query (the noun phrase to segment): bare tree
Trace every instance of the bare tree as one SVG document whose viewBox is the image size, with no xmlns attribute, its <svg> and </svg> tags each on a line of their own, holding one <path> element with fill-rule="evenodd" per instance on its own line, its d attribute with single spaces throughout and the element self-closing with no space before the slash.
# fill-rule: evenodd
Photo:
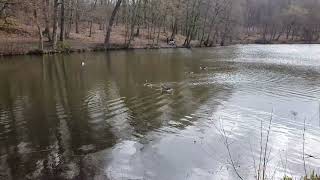
<svg viewBox="0 0 320 180">
<path fill-rule="evenodd" d="M 92 31 L 93 21 L 94 17 L 93 16 L 93 12 L 96 8 L 97 2 L 97 0 L 94 0 L 91 10 L 90 24 L 89 33 L 89 37 L 93 36 L 92 35 Z"/>
<path fill-rule="evenodd" d="M 105 38 L 105 48 L 108 49 L 110 48 L 110 36 L 112 31 L 112 27 L 115 19 L 115 15 L 116 16 L 121 4 L 122 0 L 117 0 L 116 4 L 112 12 L 111 16 L 109 20 L 109 24 L 107 28 L 107 32 Z"/>
<path fill-rule="evenodd" d="M 44 50 L 44 46 L 43 39 L 42 29 L 38 19 L 38 10 L 36 9 L 34 9 L 34 17 L 38 31 L 39 37 L 39 48 L 42 52 Z"/>
<path fill-rule="evenodd" d="M 58 0 L 54 0 L 53 15 L 53 27 L 52 42 L 52 48 L 55 49 L 56 49 L 57 43 L 57 38 L 58 24 L 58 20 L 59 16 L 58 12 L 59 4 Z"/>
<path fill-rule="evenodd" d="M 52 39 L 50 31 L 50 22 L 49 18 L 50 14 L 50 5 L 49 0 L 43 0 L 43 11 L 45 23 L 45 27 L 44 32 L 47 37 L 50 43 L 52 40 Z"/>
<path fill-rule="evenodd" d="M 65 38 L 64 35 L 65 37 L 65 0 L 61 0 L 60 5 L 61 3 L 61 9 L 60 24 L 60 41 L 62 41 L 63 42 Z"/>
</svg>

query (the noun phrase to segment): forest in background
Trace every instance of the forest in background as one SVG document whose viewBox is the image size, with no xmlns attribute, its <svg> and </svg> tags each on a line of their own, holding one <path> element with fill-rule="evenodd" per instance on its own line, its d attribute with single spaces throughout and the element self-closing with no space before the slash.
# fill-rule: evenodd
<svg viewBox="0 0 320 180">
<path fill-rule="evenodd" d="M 126 48 L 153 47 L 170 47 L 174 45 L 183 47 L 200 46 L 208 47 L 233 43 L 318 43 L 320 36 L 320 13 L 316 12 L 320 9 L 320 0 L 197 0 L 0 0 L 0 42 L 0 52 L 11 51 L 18 51 L 33 47 L 42 51 L 46 49 L 67 49 L 89 45 L 106 49 L 117 47 Z M 169 43 L 174 40 L 174 44 Z"/>
</svg>

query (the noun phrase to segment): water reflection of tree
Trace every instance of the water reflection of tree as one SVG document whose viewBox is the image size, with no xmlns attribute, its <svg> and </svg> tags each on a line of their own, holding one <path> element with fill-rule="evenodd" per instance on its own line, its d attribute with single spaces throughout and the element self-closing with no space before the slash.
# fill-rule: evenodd
<svg viewBox="0 0 320 180">
<path fill-rule="evenodd" d="M 83 85 L 84 81 L 80 79 L 72 81 L 81 75 L 78 65 L 79 61 L 66 64 L 66 61 L 60 58 L 47 57 L 42 60 L 37 59 L 24 68 L 31 69 L 20 73 L 20 68 L 14 64 L 7 69 L 13 69 L 16 71 L 4 72 L 5 75 L 1 76 L 0 99 L 1 125 L 0 148 L 2 169 L 0 168 L 8 178 L 17 179 L 25 177 L 26 173 L 31 178 L 35 176 L 51 177 L 64 175 L 64 171 L 70 170 L 70 166 L 79 161 L 78 156 L 79 154 L 97 151 L 111 146 L 114 142 L 112 133 L 108 130 L 108 126 L 103 126 L 97 133 L 96 129 L 92 129 L 87 116 L 86 108 L 79 108 L 79 104 L 83 106 L 86 94 L 86 85 Z M 92 145 L 91 148 L 84 150 L 80 148 L 84 145 Z M 35 174 L 38 170 L 40 174 Z"/>
<path fill-rule="evenodd" d="M 210 87 L 193 88 L 185 78 L 185 70 L 199 67 L 187 67 L 190 62 L 183 60 L 181 56 L 154 52 L 142 55 L 134 52 L 116 52 L 109 54 L 96 54 L 88 55 L 86 59 L 86 67 L 81 67 L 80 55 L 60 56 L 45 56 L 41 59 L 35 58 L 27 63 L 23 63 L 25 71 L 21 71 L 21 62 L 7 65 L 10 72 L 0 71 L 0 104 L 1 119 L 0 132 L 6 132 L 6 135 L 0 134 L 1 171 L 12 170 L 6 175 L 15 179 L 26 177 L 35 178 L 65 177 L 69 172 L 74 171 L 75 175 L 81 176 L 88 173 L 88 168 L 83 165 L 83 155 L 96 152 L 113 146 L 118 139 L 125 139 L 137 134 L 144 135 L 167 126 L 169 121 L 178 121 L 185 116 L 190 114 L 197 110 L 206 100 L 215 95 Z M 156 88 L 149 89 L 142 86 L 146 79 L 158 85 L 162 82 L 171 82 L 176 90 L 173 96 L 161 94 Z M 184 128 L 192 123 L 183 123 L 177 128 Z"/>
<path fill-rule="evenodd" d="M 44 110 L 42 105 L 44 100 L 40 97 L 42 93 L 39 83 L 39 76 L 41 69 L 41 65 L 39 62 L 35 62 L 33 67 L 31 67 L 29 62 L 21 60 L 18 64 L 25 68 L 24 72 L 15 62 L 9 65 L 8 71 L 2 71 L 1 78 L 2 83 L 0 87 L 0 101 L 3 106 L 1 108 L 3 112 L 8 112 L 8 116 L 1 118 L 1 122 L 8 122 L 2 132 L 8 132 L 5 134 L 1 135 L 1 147 L 5 147 L 5 149 L 1 149 L 1 161 L 7 161 L 2 163 L 7 164 L 7 168 L 11 171 L 7 176 L 15 179 L 23 177 L 33 168 L 37 158 L 41 158 L 41 154 L 32 153 L 40 149 L 46 149 L 49 141 L 49 123 L 45 117 Z"/>
</svg>

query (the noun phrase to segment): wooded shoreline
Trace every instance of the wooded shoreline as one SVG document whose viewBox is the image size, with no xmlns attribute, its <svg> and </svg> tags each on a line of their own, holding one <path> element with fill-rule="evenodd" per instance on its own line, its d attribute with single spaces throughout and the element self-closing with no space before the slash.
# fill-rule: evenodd
<svg viewBox="0 0 320 180">
<path fill-rule="evenodd" d="M 37 54 L 88 51 L 98 51 L 108 49 L 147 49 L 170 48 L 170 40 L 180 47 L 210 47 L 219 45 L 240 44 L 308 44 L 320 42 L 320 17 L 317 11 L 320 7 L 320 2 L 309 0 L 302 1 L 281 0 L 158 0 L 27 0 L 0 0 L 0 55 Z"/>
<path fill-rule="evenodd" d="M 70 48 L 62 50 L 56 50 L 50 49 L 42 51 L 38 49 L 18 53 L 12 52 L 4 53 L 0 53 L 0 58 L 2 57 L 15 56 L 32 55 L 36 55 L 57 54 L 63 54 L 80 53 L 93 52 L 114 51 L 121 51 L 125 50 L 129 51 L 138 50 L 146 50 L 167 49 L 184 49 L 205 48 L 210 48 L 225 47 L 235 45 L 247 45 L 254 44 L 269 45 L 273 44 L 274 45 L 280 45 L 285 44 L 289 45 L 294 44 L 320 44 L 320 42 L 313 42 L 309 43 L 302 41 L 298 42 L 284 42 L 286 43 L 281 42 L 261 43 L 244 43 L 242 42 L 232 43 L 222 46 L 218 45 L 209 47 L 201 46 L 203 47 L 197 46 L 186 47 L 182 46 L 156 46 L 134 47 L 126 47 L 116 46 L 112 47 L 112 45 L 109 49 L 105 49 L 104 45 L 94 47 L 74 48 Z"/>
</svg>

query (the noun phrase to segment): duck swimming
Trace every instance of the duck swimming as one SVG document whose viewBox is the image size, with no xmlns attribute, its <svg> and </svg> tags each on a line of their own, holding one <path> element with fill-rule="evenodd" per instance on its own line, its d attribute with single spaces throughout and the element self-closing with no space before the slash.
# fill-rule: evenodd
<svg viewBox="0 0 320 180">
<path fill-rule="evenodd" d="M 200 66 L 200 70 L 207 70 L 209 68 L 205 66 Z"/>
<path fill-rule="evenodd" d="M 171 94 L 173 93 L 173 88 L 170 87 L 166 85 L 162 84 L 161 87 L 161 92 Z"/>
<path fill-rule="evenodd" d="M 82 62 L 81 65 L 82 67 L 85 66 L 85 62 Z"/>
<path fill-rule="evenodd" d="M 149 84 L 147 80 L 146 79 L 144 86 L 147 87 L 151 87 L 151 89 L 153 85 L 150 83 Z"/>
</svg>

